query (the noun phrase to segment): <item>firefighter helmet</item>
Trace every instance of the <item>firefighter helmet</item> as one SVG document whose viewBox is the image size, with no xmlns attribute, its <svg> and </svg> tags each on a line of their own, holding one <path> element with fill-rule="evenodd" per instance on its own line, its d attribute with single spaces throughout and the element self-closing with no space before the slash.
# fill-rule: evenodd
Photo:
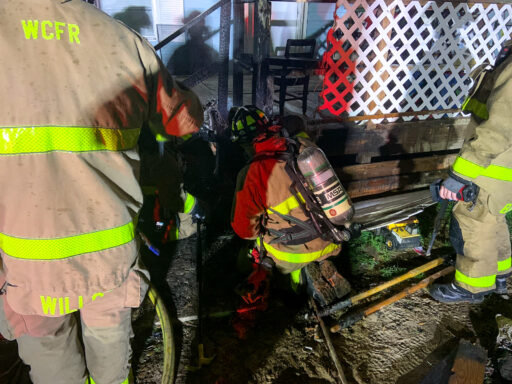
<svg viewBox="0 0 512 384">
<path fill-rule="evenodd" d="M 258 134 L 262 132 L 269 127 L 269 120 L 263 111 L 253 105 L 248 105 L 246 106 L 242 106 L 232 107 L 229 112 L 228 120 L 231 128 L 231 141 L 250 141 Z"/>
</svg>

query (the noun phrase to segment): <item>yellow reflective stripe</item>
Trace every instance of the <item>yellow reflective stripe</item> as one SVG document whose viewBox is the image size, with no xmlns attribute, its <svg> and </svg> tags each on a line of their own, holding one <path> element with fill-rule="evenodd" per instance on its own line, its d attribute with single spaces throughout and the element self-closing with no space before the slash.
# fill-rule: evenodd
<svg viewBox="0 0 512 384">
<path fill-rule="evenodd" d="M 490 165 L 487 167 L 483 167 L 467 160 L 461 157 L 457 157 L 452 167 L 454 171 L 470 178 L 475 178 L 478 176 L 483 176 L 495 179 L 506 181 L 512 181 L 512 169 L 496 165 Z"/>
<path fill-rule="evenodd" d="M 28 239 L 15 237 L 0 233 L 0 248 L 9 256 L 20 259 L 41 260 L 51 260 L 62 259 L 82 254 L 104 250 L 125 244 L 134 239 L 134 223 L 130 222 L 122 226 L 105 230 L 82 234 L 68 237 L 52 239 Z"/>
<path fill-rule="evenodd" d="M 247 116 L 246 121 L 247 124 L 250 129 L 252 125 L 254 125 L 255 121 L 256 122 L 254 118 L 251 116 Z"/>
<path fill-rule="evenodd" d="M 290 274 L 291 284 L 290 284 L 293 291 L 297 293 L 300 286 L 301 280 L 301 269 L 298 270 L 292 271 Z"/>
<path fill-rule="evenodd" d="M 190 193 L 186 193 L 186 199 L 184 205 L 184 209 L 183 213 L 188 213 L 193 209 L 196 202 L 196 198 L 191 194 Z"/>
<path fill-rule="evenodd" d="M 156 141 L 159 142 L 164 142 L 164 143 L 168 141 L 168 138 L 158 133 L 157 133 L 155 137 Z"/>
<path fill-rule="evenodd" d="M 292 195 L 284 201 L 273 207 L 269 207 L 281 214 L 286 215 L 293 209 L 299 207 L 300 205 L 296 198 Z M 302 203 L 305 203 L 305 201 L 301 194 L 299 192 L 298 196 Z M 267 208 L 267 212 L 269 215 L 275 213 L 268 209 Z"/>
<path fill-rule="evenodd" d="M 294 136 L 296 137 L 310 139 L 310 137 L 305 131 L 301 131 Z"/>
<path fill-rule="evenodd" d="M 512 258 L 510 257 L 508 257 L 508 258 L 504 260 L 498 261 L 498 272 L 504 271 L 512 267 Z"/>
<path fill-rule="evenodd" d="M 0 155 L 8 155 L 26 153 L 41 153 L 55 151 L 81 152 L 106 150 L 113 151 L 120 151 L 135 148 L 139 135 L 140 129 L 136 128 L 126 129 L 114 129 L 90 127 L 34 126 L 32 127 L 22 127 L 0 128 Z"/>
<path fill-rule="evenodd" d="M 122 382 L 118 384 L 129 384 L 131 383 L 130 378 L 131 374 L 130 372 L 130 376 Z M 90 377 L 86 380 L 85 384 L 96 384 L 92 378 Z"/>
<path fill-rule="evenodd" d="M 482 119 L 486 120 L 490 117 L 489 116 L 486 104 L 487 103 L 483 103 L 474 98 L 471 97 L 466 99 L 462 106 L 462 110 L 465 112 L 470 112 Z"/>
<path fill-rule="evenodd" d="M 265 249 L 274 256 L 277 260 L 285 261 L 291 263 L 305 263 L 313 261 L 324 255 L 332 252 L 341 247 L 341 245 L 332 243 L 327 246 L 323 249 L 318 251 L 306 253 L 295 254 L 281 251 L 264 242 L 263 243 Z M 258 237 L 257 242 L 260 246 L 260 240 Z"/>
<path fill-rule="evenodd" d="M 291 279 L 294 284 L 300 284 L 300 281 L 301 269 L 293 271 L 290 274 Z"/>
<path fill-rule="evenodd" d="M 455 280 L 466 284 L 473 287 L 483 288 L 487 288 L 492 287 L 495 283 L 496 279 L 496 275 L 485 276 L 476 278 L 472 277 L 468 277 L 458 270 L 456 270 L 455 275 Z"/>
</svg>

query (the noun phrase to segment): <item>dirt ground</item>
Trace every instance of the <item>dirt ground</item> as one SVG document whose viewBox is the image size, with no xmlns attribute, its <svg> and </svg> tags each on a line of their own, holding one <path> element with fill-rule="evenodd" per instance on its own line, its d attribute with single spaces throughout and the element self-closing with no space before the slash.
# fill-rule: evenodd
<svg viewBox="0 0 512 384">
<path fill-rule="evenodd" d="M 328 352 L 327 344 L 304 294 L 294 294 L 287 287 L 286 281 L 279 275 L 273 275 L 268 310 L 258 313 L 253 323 L 248 323 L 246 338 L 239 338 L 233 327 L 236 307 L 241 303 L 234 289 L 248 273 L 237 259 L 237 250 L 244 244 L 228 230 L 208 232 L 205 240 L 203 314 L 207 315 L 203 321 L 204 357 L 215 357 L 210 364 L 198 369 L 197 281 L 196 276 L 197 236 L 162 247 L 160 257 L 144 249 L 144 259 L 152 274 L 153 282 L 162 296 L 172 316 L 175 345 L 175 384 L 307 384 L 340 383 L 337 372 Z M 450 367 L 458 342 L 463 339 L 481 345 L 488 353 L 485 384 L 509 383 L 501 378 L 497 369 L 496 337 L 498 333 L 495 317 L 498 313 L 512 319 L 512 300 L 507 296 L 492 295 L 481 305 L 445 305 L 433 301 L 425 291 L 419 291 L 330 336 L 348 382 L 352 384 L 416 384 L 443 383 L 447 381 L 425 381 L 425 377 L 441 367 Z M 410 250 L 382 253 L 374 239 L 366 239 L 356 247 L 347 246 L 337 260 L 338 266 L 352 283 L 353 294 L 361 292 L 436 257 L 448 255 L 452 250 L 446 244 L 446 237 L 441 236 L 430 259 Z M 135 336 L 134 371 L 138 384 L 158 384 L 162 382 L 163 348 L 161 328 L 148 301 L 134 316 Z M 350 311 L 356 311 L 393 294 L 425 276 L 421 276 L 386 291 Z M 25 381 L 26 371 L 17 365 L 19 376 L 0 375 L 0 384 L 19 384 Z M 10 361 L 15 349 L 0 348 L 3 363 Z M 343 313 L 324 318 L 328 326 L 335 324 Z"/>
<path fill-rule="evenodd" d="M 177 351 L 176 384 L 199 384 L 340 383 L 337 372 L 331 359 L 322 333 L 305 295 L 292 294 L 283 278 L 277 275 L 273 277 L 268 310 L 259 312 L 245 339 L 238 338 L 233 326 L 236 308 L 241 302 L 234 289 L 247 273 L 237 260 L 237 250 L 243 244 L 228 230 L 212 232 L 209 228 L 205 248 L 203 312 L 209 316 L 203 320 L 203 340 L 205 357 L 216 356 L 212 362 L 198 370 L 190 369 L 198 365 L 197 338 L 197 288 L 195 263 L 197 252 L 196 236 L 179 241 L 163 249 L 161 257 L 146 252 L 145 260 L 162 295 L 166 298 L 173 316 Z M 437 365 L 447 361 L 462 339 L 482 345 L 488 352 L 489 359 L 486 371 L 486 383 L 506 383 L 496 369 L 495 342 L 498 331 L 494 317 L 499 313 L 512 318 L 512 302 L 508 297 L 492 295 L 481 305 L 447 305 L 434 302 L 425 291 L 419 291 L 337 333 L 330 335 L 349 383 L 368 384 L 405 383 L 418 384 Z M 427 258 L 411 250 L 388 252 L 384 257 L 369 244 L 363 246 L 367 259 L 355 260 L 348 246 L 336 262 L 353 285 L 352 295 L 361 292 L 434 258 L 448 255 L 452 252 L 445 234 L 441 234 L 431 257 Z M 146 346 L 135 367 L 139 384 L 160 383 L 161 357 L 161 336 L 156 328 L 150 338 L 143 341 Z M 431 273 L 418 277 L 374 296 L 358 308 L 351 308 L 351 313 L 388 297 Z M 338 314 L 324 319 L 328 326 L 336 324 Z M 367 263 L 372 257 L 375 263 Z"/>
<path fill-rule="evenodd" d="M 143 258 L 151 273 L 153 281 L 164 300 L 173 320 L 176 384 L 315 384 L 340 383 L 337 371 L 327 349 L 327 344 L 305 294 L 296 294 L 289 290 L 286 280 L 278 274 L 273 275 L 268 308 L 265 312 L 258 312 L 252 323 L 248 323 L 246 338 L 239 338 L 233 327 L 237 307 L 241 302 L 234 289 L 248 274 L 247 266 L 238 259 L 238 249 L 245 244 L 228 229 L 209 225 L 204 236 L 204 248 L 198 248 L 197 235 L 160 247 L 160 257 L 143 248 Z M 492 295 L 481 305 L 449 305 L 437 303 L 423 290 L 386 307 L 338 333 L 330 334 L 337 355 L 349 384 L 443 384 L 447 381 L 429 381 L 424 379 L 434 371 L 452 366 L 454 353 L 461 339 L 480 344 L 488 353 L 485 384 L 501 384 L 510 383 L 500 377 L 497 367 L 496 337 L 499 333 L 495 318 L 498 313 L 512 319 L 512 300 L 507 296 Z M 438 238 L 432 256 L 428 258 L 411 250 L 383 252 L 378 238 L 367 236 L 346 246 L 336 261 L 338 267 L 350 281 L 353 289 L 351 295 L 361 292 L 434 258 L 451 255 L 444 229 Z M 158 384 L 162 382 L 163 355 L 162 330 L 148 301 L 134 316 L 135 334 L 134 371 L 138 384 Z M 203 250 L 204 270 L 204 294 L 202 298 L 203 326 L 202 341 L 205 357 L 214 357 L 213 362 L 198 369 L 198 344 L 196 259 L 199 250 Z M 390 296 L 426 276 L 431 272 L 382 292 L 347 313 L 352 313 Z M 345 313 L 323 318 L 328 326 L 335 325 Z M 21 377 L 8 381 L 0 374 L 0 384 L 21 384 Z M 151 240 L 158 241 L 158 233 L 154 233 Z M 421 230 L 429 234 L 431 229 L 427 226 Z M 2 355 L 2 364 L 10 356 Z M 431 222 L 426 216 L 420 222 Z"/>
</svg>

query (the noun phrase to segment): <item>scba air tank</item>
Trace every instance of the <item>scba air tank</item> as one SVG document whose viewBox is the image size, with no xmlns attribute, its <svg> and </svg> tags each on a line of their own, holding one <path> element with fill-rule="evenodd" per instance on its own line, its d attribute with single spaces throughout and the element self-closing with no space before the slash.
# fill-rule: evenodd
<svg viewBox="0 0 512 384">
<path fill-rule="evenodd" d="M 343 225 L 351 219 L 354 213 L 352 202 L 322 150 L 317 147 L 310 146 L 304 149 L 297 157 L 297 165 L 320 204 L 322 209 L 329 220 L 336 225 Z"/>
</svg>

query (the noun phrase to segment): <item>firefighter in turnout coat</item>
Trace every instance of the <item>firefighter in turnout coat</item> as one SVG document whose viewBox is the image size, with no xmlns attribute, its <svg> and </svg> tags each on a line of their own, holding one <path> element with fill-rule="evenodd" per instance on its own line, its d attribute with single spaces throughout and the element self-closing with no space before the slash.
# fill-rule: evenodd
<svg viewBox="0 0 512 384">
<path fill-rule="evenodd" d="M 475 75 L 475 86 L 464 103 L 463 109 L 471 114 L 471 119 L 464 144 L 450 171 L 450 177 L 444 181 L 440 191 L 441 198 L 452 200 L 459 200 L 465 188 L 472 188 L 478 192 L 475 201 L 458 201 L 454 207 L 450 232 L 450 237 L 457 254 L 455 278 L 453 283 L 433 285 L 429 293 L 436 299 L 443 302 L 452 303 L 464 301 L 475 303 L 482 302 L 485 295 L 494 292 L 502 294 L 507 292 L 506 281 L 512 272 L 510 236 L 505 216 L 512 208 L 512 56 L 508 54 L 511 47 L 510 40 L 504 46 L 492 71 L 483 70 Z"/>
<path fill-rule="evenodd" d="M 316 234 L 288 243 L 282 243 L 277 240 L 281 231 L 289 229 L 294 225 L 284 216 L 289 216 L 304 222 L 308 219 L 297 200 L 290 190 L 292 181 L 285 169 L 286 162 L 279 158 L 279 154 L 287 151 L 289 141 L 283 137 L 279 126 L 271 126 L 267 118 L 261 110 L 253 106 L 233 107 L 229 114 L 232 133 L 232 140 L 241 144 L 252 159 L 247 166 L 239 172 L 232 212 L 232 227 L 240 238 L 255 240 L 260 258 L 260 262 L 264 262 L 264 256 L 270 257 L 281 274 L 289 274 L 295 286 L 306 282 L 310 291 L 320 304 L 325 305 L 337 298 L 344 297 L 350 290 L 350 284 L 337 271 L 332 262 L 325 259 L 340 253 L 341 245 L 322 239 Z M 294 140 L 303 148 L 314 145 L 310 140 L 299 137 Z"/>
<path fill-rule="evenodd" d="M 21 358 L 30 368 L 31 379 L 36 384 L 130 383 L 130 366 L 131 308 L 139 306 L 146 291 L 145 272 L 138 264 L 139 242 L 135 234 L 137 216 L 142 204 L 142 193 L 138 182 L 139 164 L 137 142 L 142 126 L 163 137 L 180 136 L 196 132 L 202 121 L 202 109 L 196 96 L 180 86 L 170 77 L 150 44 L 126 26 L 81 0 L 3 0 L 0 4 L 0 68 L 0 116 L 1 121 L 0 152 L 0 247 L 2 266 L 0 273 L 0 333 L 7 338 L 17 340 Z M 77 323 L 81 323 L 81 340 L 78 340 Z"/>
</svg>

